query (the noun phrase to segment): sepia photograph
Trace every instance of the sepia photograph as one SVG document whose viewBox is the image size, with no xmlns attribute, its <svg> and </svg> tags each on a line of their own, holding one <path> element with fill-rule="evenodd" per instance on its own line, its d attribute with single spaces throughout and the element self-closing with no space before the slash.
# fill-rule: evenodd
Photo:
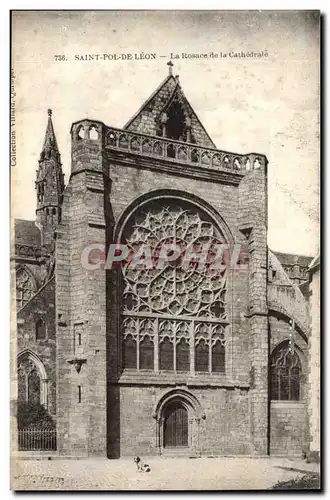
<svg viewBox="0 0 330 500">
<path fill-rule="evenodd" d="M 321 490 L 320 411 L 320 41 L 321 19 L 319 10 L 80 10 L 12 10 L 11 15 L 10 120 L 11 230 L 10 425 L 10 489 L 16 491 L 214 491 Z"/>
</svg>

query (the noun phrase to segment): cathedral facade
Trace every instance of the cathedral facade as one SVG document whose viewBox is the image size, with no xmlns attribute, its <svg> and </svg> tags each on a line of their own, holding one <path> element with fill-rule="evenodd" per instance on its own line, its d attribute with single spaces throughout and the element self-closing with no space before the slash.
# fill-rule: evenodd
<svg viewBox="0 0 330 500">
<path fill-rule="evenodd" d="M 217 149 L 183 92 L 179 79 L 173 75 L 169 65 L 169 75 L 121 130 L 88 118 L 73 123 L 71 129 L 71 174 L 66 186 L 50 111 L 36 179 L 36 221 L 15 220 L 15 253 L 17 320 L 17 408 L 18 446 L 23 452 L 31 449 L 26 437 L 31 429 L 47 430 L 55 438 L 38 441 L 33 449 L 49 450 L 61 456 L 99 456 L 113 458 L 134 455 L 269 455 L 300 456 L 309 449 L 308 392 L 310 318 L 308 314 L 308 268 L 312 258 L 272 252 L 267 245 L 267 157 L 257 153 L 231 153 Z M 218 269 L 211 266 L 183 265 L 182 260 L 168 258 L 162 267 L 132 266 L 129 259 L 117 266 L 100 265 L 99 260 L 114 244 L 125 246 L 132 252 L 144 245 L 157 251 L 165 244 L 175 244 L 196 253 L 203 247 L 239 248 L 238 260 L 226 259 Z M 37 407 L 35 420 L 27 420 Z"/>
</svg>

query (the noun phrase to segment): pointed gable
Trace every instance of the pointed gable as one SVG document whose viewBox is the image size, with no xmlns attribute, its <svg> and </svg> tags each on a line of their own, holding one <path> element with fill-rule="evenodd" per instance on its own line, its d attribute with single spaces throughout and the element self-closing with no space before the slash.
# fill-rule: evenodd
<svg viewBox="0 0 330 500">
<path fill-rule="evenodd" d="M 178 75 L 176 78 L 170 73 L 153 94 L 149 97 L 138 111 L 128 122 L 123 128 L 129 131 L 149 135 L 162 136 L 186 142 L 194 143 L 199 146 L 217 148 L 204 128 L 198 117 L 185 96 L 180 85 Z M 166 130 L 172 129 L 172 133 L 169 135 L 163 132 L 164 126 Z M 179 120 L 182 120 L 182 134 L 180 134 L 180 127 Z"/>
</svg>

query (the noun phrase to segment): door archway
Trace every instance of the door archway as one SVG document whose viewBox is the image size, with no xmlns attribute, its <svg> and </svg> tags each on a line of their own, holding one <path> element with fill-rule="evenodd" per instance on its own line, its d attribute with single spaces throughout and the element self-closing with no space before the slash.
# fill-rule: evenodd
<svg viewBox="0 0 330 500">
<path fill-rule="evenodd" d="M 205 419 L 205 415 L 199 402 L 193 394 L 186 390 L 177 388 L 166 392 L 157 403 L 153 416 L 156 421 L 156 446 L 160 454 L 173 450 L 197 454 L 199 453 L 199 439 L 200 427 Z"/>
<path fill-rule="evenodd" d="M 164 408 L 163 441 L 164 448 L 181 448 L 188 447 L 189 440 L 188 439 L 188 412 L 186 407 L 179 401 L 172 401 Z"/>
</svg>

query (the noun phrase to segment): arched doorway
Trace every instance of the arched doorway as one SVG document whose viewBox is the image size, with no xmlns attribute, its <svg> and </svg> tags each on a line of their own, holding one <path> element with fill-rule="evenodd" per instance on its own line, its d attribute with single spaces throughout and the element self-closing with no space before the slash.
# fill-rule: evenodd
<svg viewBox="0 0 330 500">
<path fill-rule="evenodd" d="M 188 447 L 188 412 L 185 406 L 179 401 L 174 401 L 165 406 L 164 412 L 164 419 L 163 430 L 164 434 L 163 438 L 164 448 L 179 448 Z"/>
<path fill-rule="evenodd" d="M 205 415 L 199 402 L 195 396 L 186 390 L 177 388 L 167 392 L 161 397 L 156 406 L 153 416 L 156 421 L 156 446 L 160 454 L 167 453 L 172 454 L 173 451 L 175 455 L 188 453 L 190 454 L 199 454 L 199 435 L 201 422 L 205 420 Z"/>
</svg>

